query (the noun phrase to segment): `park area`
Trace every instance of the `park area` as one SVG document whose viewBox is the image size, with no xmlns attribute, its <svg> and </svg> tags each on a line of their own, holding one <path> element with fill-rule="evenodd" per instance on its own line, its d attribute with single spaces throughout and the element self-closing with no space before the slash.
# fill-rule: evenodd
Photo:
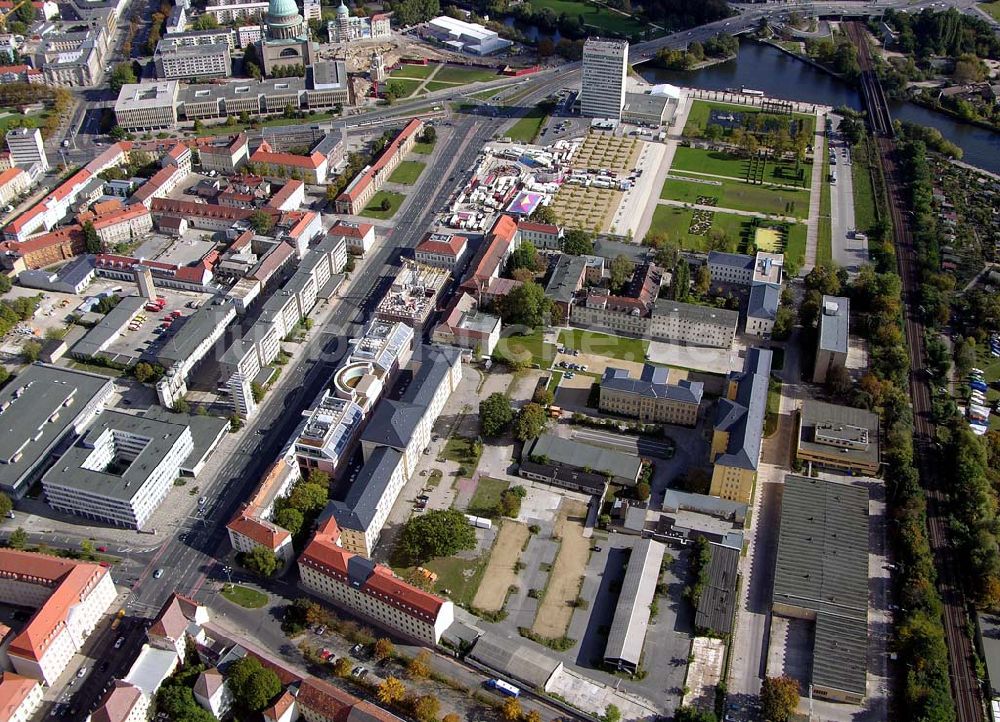
<svg viewBox="0 0 1000 722">
<path fill-rule="evenodd" d="M 398 210 L 405 197 L 403 194 L 382 190 L 376 193 L 366 208 L 361 211 L 359 215 L 372 218 L 384 220 L 391 218 Z"/>
<path fill-rule="evenodd" d="M 587 28 L 595 30 L 598 35 L 615 35 L 623 37 L 640 36 L 646 38 L 645 34 L 652 29 L 649 25 L 641 23 L 629 15 L 618 13 L 602 5 L 588 3 L 575 0 L 528 0 L 534 10 L 550 9 L 556 17 L 564 15 L 575 18 L 579 17 Z M 657 32 L 650 34 L 650 38 L 655 37 L 661 33 Z"/>
<path fill-rule="evenodd" d="M 766 183 L 789 186 L 807 189 L 811 178 L 811 163 L 798 163 L 786 160 L 776 161 L 760 156 L 742 157 L 721 151 L 681 146 L 677 148 L 671 166 L 671 172 L 681 171 L 691 175 L 702 175 L 708 177 L 721 177 L 753 183 Z"/>
<path fill-rule="evenodd" d="M 560 332 L 559 343 L 568 351 L 578 350 L 582 353 L 599 355 L 618 360 L 637 361 L 641 362 L 645 359 L 648 349 L 649 341 L 645 339 L 623 337 L 579 329 L 568 329 Z"/>
<path fill-rule="evenodd" d="M 390 175 L 388 181 L 405 185 L 414 185 L 425 167 L 425 163 L 418 161 L 402 161 Z"/>
<path fill-rule="evenodd" d="M 544 110 L 536 106 L 529 109 L 526 115 L 517 120 L 505 133 L 512 141 L 530 143 L 536 138 L 547 115 Z"/>
<path fill-rule="evenodd" d="M 807 218 L 809 210 L 809 192 L 805 190 L 795 190 L 784 187 L 750 184 L 742 181 L 718 179 L 708 183 L 699 178 L 686 179 L 673 172 L 665 182 L 660 195 L 661 199 L 734 210 L 803 219 Z"/>
<path fill-rule="evenodd" d="M 764 131 L 770 118 L 780 119 L 785 117 L 802 124 L 802 130 L 807 136 L 811 145 L 815 128 L 815 116 L 799 113 L 764 113 L 760 107 L 700 100 L 696 100 L 691 106 L 683 132 L 684 137 L 703 137 L 708 125 L 713 124 L 722 126 L 725 134 L 731 133 L 733 128 L 760 124 L 760 119 L 748 120 L 749 116 L 765 116 Z"/>
<path fill-rule="evenodd" d="M 420 95 L 438 90 L 458 87 L 472 83 L 494 80 L 499 77 L 495 69 L 436 63 L 430 63 L 426 65 L 412 64 L 404 64 L 390 74 L 389 79 L 399 91 L 397 97 L 410 97 L 420 88 Z"/>
</svg>

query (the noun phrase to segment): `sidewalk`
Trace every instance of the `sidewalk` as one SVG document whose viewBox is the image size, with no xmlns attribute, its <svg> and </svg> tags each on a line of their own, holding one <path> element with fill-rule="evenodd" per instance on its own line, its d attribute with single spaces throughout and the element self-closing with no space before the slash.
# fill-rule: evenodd
<svg viewBox="0 0 1000 722">
<path fill-rule="evenodd" d="M 818 107 L 815 111 L 816 120 L 814 129 L 813 150 L 813 158 L 809 212 L 807 222 L 807 231 L 805 259 L 799 275 L 805 276 L 816 264 L 819 230 L 818 220 L 820 211 L 823 174 L 827 166 L 825 142 L 825 133 L 822 113 Z"/>
</svg>

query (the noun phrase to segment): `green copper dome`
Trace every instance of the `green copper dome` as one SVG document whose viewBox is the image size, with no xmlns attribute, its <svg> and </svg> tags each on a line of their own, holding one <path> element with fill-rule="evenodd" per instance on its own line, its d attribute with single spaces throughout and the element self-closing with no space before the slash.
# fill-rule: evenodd
<svg viewBox="0 0 1000 722">
<path fill-rule="evenodd" d="M 295 0 L 270 0 L 268 8 L 268 24 L 283 24 L 281 21 L 286 19 L 292 21 L 299 17 L 299 11 Z M 301 20 L 296 21 L 301 22 Z"/>
</svg>

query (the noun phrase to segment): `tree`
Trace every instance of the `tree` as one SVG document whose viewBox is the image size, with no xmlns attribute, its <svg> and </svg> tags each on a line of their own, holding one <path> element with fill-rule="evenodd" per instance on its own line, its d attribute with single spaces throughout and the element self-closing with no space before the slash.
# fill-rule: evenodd
<svg viewBox="0 0 1000 722">
<path fill-rule="evenodd" d="M 243 566 L 255 573 L 263 577 L 270 577 L 279 568 L 279 561 L 275 553 L 271 548 L 259 545 L 255 545 L 251 551 L 243 554 L 242 560 Z"/>
<path fill-rule="evenodd" d="M 146 362 L 138 362 L 133 370 L 133 375 L 138 382 L 145 383 L 151 380 L 156 374 L 152 366 Z"/>
<path fill-rule="evenodd" d="M 212 30 L 219 27 L 218 21 L 214 15 L 209 13 L 202 13 L 196 20 L 194 24 L 195 30 Z"/>
<path fill-rule="evenodd" d="M 641 501 L 645 501 L 649 499 L 651 490 L 648 482 L 641 481 L 636 484 L 635 491 L 636 498 Z"/>
<path fill-rule="evenodd" d="M 543 722 L 540 713 L 536 710 L 530 710 L 525 717 L 525 722 Z"/>
<path fill-rule="evenodd" d="M 684 302 L 688 299 L 690 292 L 690 267 L 685 259 L 680 258 L 675 265 L 671 280 L 670 291 L 670 295 L 672 299 L 680 302 Z"/>
<path fill-rule="evenodd" d="M 592 255 L 594 251 L 593 241 L 591 235 L 585 231 L 577 229 L 565 231 L 563 242 L 563 252 L 570 255 Z"/>
<path fill-rule="evenodd" d="M 80 548 L 81 556 L 85 559 L 92 559 L 94 555 L 95 549 L 93 542 L 87 538 L 80 541 Z"/>
<path fill-rule="evenodd" d="M 36 20 L 36 11 L 33 2 L 26 2 L 20 5 L 15 13 L 18 19 L 27 26 L 29 26 Z"/>
<path fill-rule="evenodd" d="M 192 688 L 181 684 L 172 684 L 164 683 L 156 693 L 156 703 L 157 711 L 164 713 L 170 720 L 183 720 L 187 722 L 215 722 L 215 716 L 200 707 L 194 698 Z"/>
<path fill-rule="evenodd" d="M 128 62 L 123 62 L 115 66 L 109 80 L 109 86 L 112 91 L 118 93 L 123 85 L 128 84 L 135 84 L 137 80 L 132 64 Z"/>
<path fill-rule="evenodd" d="M 797 681 L 787 676 L 780 677 L 766 677 L 762 684 L 760 699 L 762 707 L 763 717 L 771 722 L 786 722 L 794 712 L 799 700 L 799 686 Z"/>
<path fill-rule="evenodd" d="M 519 700 L 515 697 L 507 697 L 502 705 L 501 712 L 504 719 L 513 722 L 515 722 L 521 718 L 522 714 L 522 708 Z"/>
<path fill-rule="evenodd" d="M 13 503 L 9 496 L 3 493 L 0 493 L 0 518 L 5 518 L 13 509 Z"/>
<path fill-rule="evenodd" d="M 264 667 L 256 657 L 247 656 L 238 660 L 231 665 L 228 672 L 227 682 L 233 695 L 234 701 L 240 707 L 251 712 L 258 712 L 264 709 L 270 701 L 280 693 L 282 688 L 281 683 L 274 671 Z"/>
<path fill-rule="evenodd" d="M 255 403 L 260 403 L 264 396 L 266 392 L 265 387 L 261 384 L 257 382 L 251 382 L 251 394 L 253 399 Z"/>
<path fill-rule="evenodd" d="M 274 218 L 268 213 L 262 210 L 255 210 L 249 218 L 249 222 L 256 232 L 260 234 L 265 235 L 270 232 L 274 225 Z"/>
<path fill-rule="evenodd" d="M 424 129 L 419 140 L 423 143 L 428 144 L 434 144 L 436 141 L 436 130 L 433 126 L 427 125 Z"/>
<path fill-rule="evenodd" d="M 353 668 L 353 664 L 348 657 L 341 657 L 335 662 L 333 670 L 335 675 L 344 678 L 348 677 L 351 675 Z"/>
<path fill-rule="evenodd" d="M 30 340 L 24 343 L 21 350 L 21 357 L 28 363 L 33 363 L 38 360 L 41 352 L 41 345 L 38 341 Z"/>
<path fill-rule="evenodd" d="M 688 706 L 682 706 L 675 711 L 674 722 L 717 722 L 718 719 L 714 713 L 710 711 Z"/>
<path fill-rule="evenodd" d="M 511 254 L 508 263 L 508 267 L 511 271 L 522 268 L 537 272 L 540 268 L 540 260 L 539 255 L 534 245 L 529 241 L 523 241 L 519 247 Z"/>
<path fill-rule="evenodd" d="M 848 371 L 843 366 L 835 365 L 829 369 L 826 380 L 827 387 L 834 396 L 841 398 L 846 397 L 853 387 L 853 382 Z"/>
<path fill-rule="evenodd" d="M 617 293 L 623 289 L 625 284 L 632 276 L 634 269 L 633 263 L 624 254 L 620 254 L 611 261 L 609 272 L 610 276 L 609 282 L 612 292 Z"/>
<path fill-rule="evenodd" d="M 8 540 L 8 544 L 11 548 L 20 550 L 24 549 L 27 543 L 27 534 L 22 527 L 19 527 L 12 532 Z"/>
<path fill-rule="evenodd" d="M 515 425 L 514 434 L 517 439 L 524 442 L 537 437 L 544 429 L 546 421 L 546 416 L 545 411 L 539 404 L 532 402 L 523 406 L 518 415 Z"/>
<path fill-rule="evenodd" d="M 296 484 L 287 498 L 287 505 L 298 510 L 305 515 L 310 513 L 317 512 L 326 506 L 329 494 L 328 485 L 308 479 Z"/>
<path fill-rule="evenodd" d="M 683 491 L 702 494 L 707 494 L 709 490 L 711 482 L 711 476 L 704 468 L 696 467 L 687 471 L 684 475 L 679 478 L 679 486 Z"/>
<path fill-rule="evenodd" d="M 552 300 L 546 296 L 542 287 L 533 282 L 527 282 L 509 292 L 505 297 L 501 298 L 498 304 L 501 316 L 505 324 L 513 324 L 525 326 L 533 329 L 541 325 L 552 307 Z"/>
<path fill-rule="evenodd" d="M 613 704 L 609 704 L 605 710 L 605 712 L 602 718 L 604 722 L 620 722 L 622 716 L 618 707 Z"/>
<path fill-rule="evenodd" d="M 400 550 L 413 560 L 425 560 L 433 557 L 452 556 L 460 550 L 474 548 L 476 543 L 475 533 L 462 512 L 454 509 L 433 510 L 412 518 L 406 523 L 400 536 Z"/>
<path fill-rule="evenodd" d="M 285 529 L 294 536 L 298 535 L 302 528 L 304 521 L 304 516 L 300 510 L 290 507 L 286 507 L 277 512 L 274 517 L 274 522 L 279 526 Z"/>
<path fill-rule="evenodd" d="M 533 402 L 542 406 L 547 406 L 552 404 L 554 400 L 554 394 L 545 386 L 539 386 L 535 391 L 532 398 Z"/>
<path fill-rule="evenodd" d="M 804 284 L 807 289 L 817 291 L 821 294 L 830 295 L 836 295 L 840 293 L 844 277 L 840 268 L 834 262 L 827 262 L 814 267 L 804 279 Z"/>
<path fill-rule="evenodd" d="M 83 225 L 83 229 L 85 242 L 85 247 L 88 253 L 95 254 L 100 254 L 103 250 L 103 244 L 92 222 L 87 220 Z"/>
<path fill-rule="evenodd" d="M 412 679 L 424 679 L 428 677 L 430 673 L 429 663 L 430 653 L 426 650 L 421 650 L 418 654 L 409 660 L 407 667 L 407 674 Z"/>
<path fill-rule="evenodd" d="M 391 640 L 385 637 L 380 637 L 376 642 L 374 646 L 374 656 L 377 661 L 381 662 L 392 657 L 395 651 L 394 645 Z"/>
<path fill-rule="evenodd" d="M 498 436 L 505 432 L 514 418 L 514 414 L 508 398 L 503 393 L 495 392 L 480 402 L 479 413 L 482 436 L 489 438 Z"/>
<path fill-rule="evenodd" d="M 554 209 L 551 206 L 539 204 L 530 215 L 530 220 L 539 223 L 554 225 L 558 222 Z"/>
<path fill-rule="evenodd" d="M 402 681 L 393 676 L 388 676 L 378 687 L 377 692 L 377 696 L 380 702 L 391 705 L 402 700 L 406 697 L 406 688 Z"/>
<path fill-rule="evenodd" d="M 438 717 L 440 709 L 440 701 L 432 694 L 418 696 L 413 703 L 413 713 L 418 722 L 434 722 Z"/>
<path fill-rule="evenodd" d="M 707 264 L 706 264 L 699 267 L 695 277 L 695 286 L 694 291 L 698 296 L 703 297 L 707 295 L 711 286 L 711 273 Z"/>
</svg>

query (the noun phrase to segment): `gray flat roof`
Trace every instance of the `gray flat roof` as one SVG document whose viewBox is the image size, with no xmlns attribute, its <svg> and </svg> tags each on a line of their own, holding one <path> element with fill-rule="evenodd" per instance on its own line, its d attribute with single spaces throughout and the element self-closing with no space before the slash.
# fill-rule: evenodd
<svg viewBox="0 0 1000 722">
<path fill-rule="evenodd" d="M 647 538 L 640 540 L 633 546 L 619 596 L 604 655 L 606 661 L 625 662 L 635 667 L 639 665 L 650 614 L 650 605 L 654 598 L 665 548 L 662 543 Z"/>
<path fill-rule="evenodd" d="M 191 357 L 199 345 L 218 330 L 220 326 L 228 325 L 225 319 L 231 312 L 235 313 L 231 304 L 226 303 L 221 305 L 204 305 L 193 314 L 187 317 L 179 330 L 170 338 L 157 355 L 157 360 L 164 366 L 168 368 L 175 363 Z"/>
<path fill-rule="evenodd" d="M 670 100 L 667 96 L 657 95 L 653 95 L 646 93 L 631 93 L 627 92 L 625 95 L 625 103 L 623 108 L 623 112 L 629 112 L 647 114 L 656 114 L 661 116 Z"/>
<path fill-rule="evenodd" d="M 742 524 L 746 518 L 747 504 L 702 494 L 686 492 L 675 489 L 665 489 L 662 507 L 662 511 L 692 511 L 726 519 Z"/>
<path fill-rule="evenodd" d="M 84 337 L 73 346 L 72 354 L 89 358 L 100 354 L 145 305 L 147 299 L 137 296 L 128 296 L 121 299 L 119 303 L 92 328 L 88 331 Z"/>
<path fill-rule="evenodd" d="M 641 467 L 641 462 L 637 457 L 620 452 L 593 446 L 547 433 L 543 433 L 534 442 L 529 457 L 544 457 L 551 463 L 581 469 L 589 469 L 595 473 L 606 474 L 633 481 L 637 478 Z"/>
<path fill-rule="evenodd" d="M 100 413 L 82 438 L 65 452 L 43 478 L 43 483 L 87 492 L 104 497 L 127 501 L 139 493 L 149 477 L 173 448 L 188 427 L 145 417 L 109 410 Z M 108 430 L 125 432 L 149 440 L 123 473 L 119 474 L 85 468 L 86 461 L 94 452 L 95 445 L 100 436 Z"/>
<path fill-rule="evenodd" d="M 548 282 L 545 287 L 545 295 L 557 302 L 569 303 L 578 289 L 577 285 L 585 271 L 588 262 L 583 256 L 564 255 L 559 257 Z"/>
<path fill-rule="evenodd" d="M 363 466 L 357 478 L 352 484 L 344 501 L 332 501 L 323 515 L 325 519 L 331 513 L 340 526 L 361 531 L 367 530 L 374 518 L 379 502 L 387 489 L 394 470 L 398 467 L 403 453 L 393 448 L 381 446 L 373 450 Z"/>
<path fill-rule="evenodd" d="M 803 401 L 800 414 L 801 420 L 798 443 L 800 449 L 822 454 L 835 454 L 846 463 L 852 462 L 869 466 L 880 462 L 879 416 L 875 413 L 862 409 L 807 399 Z M 835 444 L 825 443 L 822 439 L 825 435 L 834 438 L 852 439 L 847 444 Z M 858 439 L 856 435 L 859 430 L 865 431 L 866 442 Z"/>
<path fill-rule="evenodd" d="M 506 638 L 491 632 L 486 632 L 478 640 L 469 655 L 474 660 L 496 672 L 535 688 L 543 688 L 548 680 L 562 665 L 560 661 L 515 639 Z"/>
<path fill-rule="evenodd" d="M 21 491 L 19 486 L 65 435 L 77 417 L 99 396 L 109 394 L 112 384 L 111 379 L 99 375 L 36 363 L 19 372 L 0 392 L 0 487 L 16 493 Z M 11 459 L 19 454 L 20 458 L 12 463 Z"/>
<path fill-rule="evenodd" d="M 866 644 L 858 644 L 858 636 L 867 639 L 869 525 L 868 492 L 864 487 L 788 474 L 785 478 L 772 600 L 774 605 L 783 605 L 814 613 L 817 621 L 813 657 L 813 684 L 865 695 Z"/>
<path fill-rule="evenodd" d="M 976 614 L 982 651 L 993 700 L 1000 697 L 1000 615 L 981 611 Z"/>
<path fill-rule="evenodd" d="M 824 295 L 820 319 L 819 348 L 822 349 L 846 354 L 848 350 L 849 312 L 849 299 L 845 297 L 839 297 Z"/>
<path fill-rule="evenodd" d="M 706 579 L 697 607 L 695 623 L 696 628 L 702 628 L 712 630 L 718 634 L 727 635 L 731 633 L 737 600 L 737 586 L 738 568 L 741 549 L 709 543 L 710 559 L 706 574 Z"/>
<path fill-rule="evenodd" d="M 177 413 L 159 405 L 153 405 L 145 412 L 144 417 L 179 425 L 190 426 L 193 443 L 193 450 L 181 465 L 181 470 L 190 473 L 214 450 L 221 438 L 228 430 L 230 423 L 228 419 L 210 415 Z"/>
</svg>

